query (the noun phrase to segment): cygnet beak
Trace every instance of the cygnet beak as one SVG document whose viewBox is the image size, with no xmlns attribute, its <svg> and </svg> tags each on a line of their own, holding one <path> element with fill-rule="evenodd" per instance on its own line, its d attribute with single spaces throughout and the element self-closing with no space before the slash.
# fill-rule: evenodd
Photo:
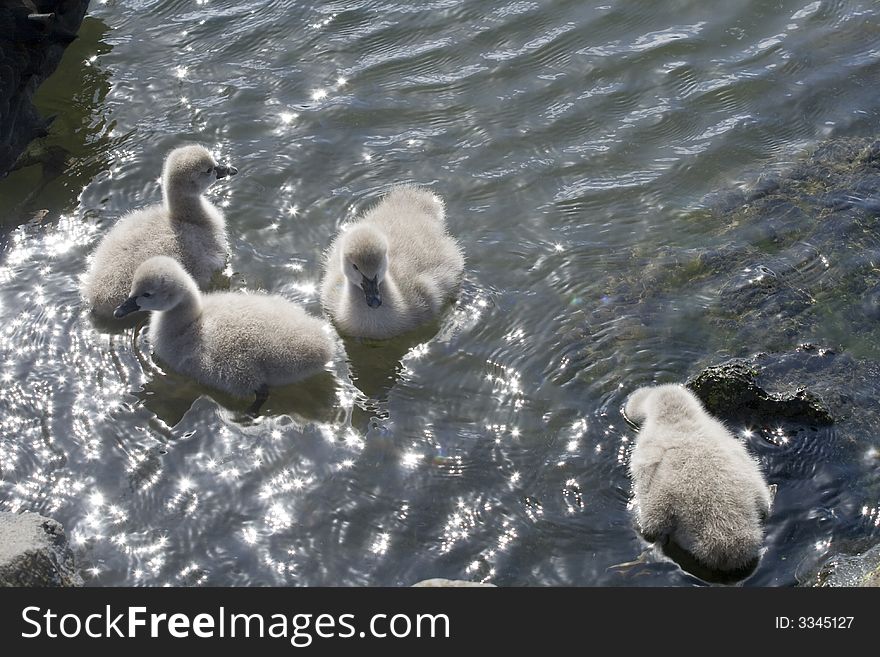
<svg viewBox="0 0 880 657">
<path fill-rule="evenodd" d="M 141 310 L 137 302 L 137 297 L 130 297 L 116 308 L 114 312 L 114 317 L 118 318 L 122 318 L 132 313 Z"/>
<path fill-rule="evenodd" d="M 366 276 L 362 276 L 362 280 L 361 287 L 364 292 L 367 305 L 371 308 L 376 308 L 382 305 L 381 297 L 379 290 L 378 275 L 372 279 L 368 279 Z"/>
<path fill-rule="evenodd" d="M 218 179 L 234 175 L 238 173 L 238 169 L 236 167 L 228 165 L 218 165 L 215 167 L 216 175 Z"/>
</svg>

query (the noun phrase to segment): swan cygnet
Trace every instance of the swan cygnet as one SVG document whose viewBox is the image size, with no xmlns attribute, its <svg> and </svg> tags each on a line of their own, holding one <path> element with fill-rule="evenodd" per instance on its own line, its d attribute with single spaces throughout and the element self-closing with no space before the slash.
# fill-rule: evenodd
<svg viewBox="0 0 880 657">
<path fill-rule="evenodd" d="M 268 388 L 297 382 L 325 370 L 325 366 L 333 357 L 336 347 L 329 325 L 324 321 L 307 313 L 302 307 L 279 296 L 259 293 L 225 292 L 202 294 L 193 279 L 176 260 L 159 255 L 142 263 L 135 272 L 129 297 L 114 311 L 117 319 L 140 310 L 153 311 L 150 321 L 149 338 L 158 357 L 176 371 L 202 383 L 242 398 L 257 394 L 257 399 L 250 411 L 255 414 L 268 396 Z"/>
<path fill-rule="evenodd" d="M 224 268 L 228 251 L 225 221 L 222 212 L 202 196 L 215 180 L 238 173 L 234 167 L 219 164 L 207 149 L 199 145 L 189 145 L 172 150 L 165 159 L 162 177 L 163 202 L 133 211 L 119 220 L 97 247 L 82 289 L 82 296 L 98 318 L 111 319 L 115 310 L 128 296 L 134 272 L 141 263 L 153 256 L 164 255 L 178 259 L 202 288 L 207 287 L 213 275 Z"/>
<path fill-rule="evenodd" d="M 729 432 L 723 424 L 708 413 L 694 394 L 680 385 L 668 384 L 641 388 L 630 395 L 624 408 L 627 418 L 642 423 L 632 452 L 630 468 L 639 524 L 644 537 L 651 542 L 666 536 L 706 567 L 719 572 L 746 570 L 756 564 L 763 539 L 762 522 L 770 512 L 771 492 L 757 464 L 744 445 Z"/>
<path fill-rule="evenodd" d="M 407 332 L 434 318 L 457 289 L 463 273 L 464 257 L 456 240 L 446 233 L 444 202 L 428 189 L 407 185 L 394 188 L 359 220 L 338 235 L 327 252 L 321 294 L 323 306 L 343 334 L 362 338 L 384 339 Z"/>
</svg>

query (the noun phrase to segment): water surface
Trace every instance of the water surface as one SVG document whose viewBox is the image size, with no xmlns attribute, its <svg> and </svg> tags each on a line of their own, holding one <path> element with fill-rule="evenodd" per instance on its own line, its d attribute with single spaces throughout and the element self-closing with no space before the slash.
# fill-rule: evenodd
<svg viewBox="0 0 880 657">
<path fill-rule="evenodd" d="M 777 345 L 739 343 L 700 320 L 720 290 L 698 295 L 673 284 L 648 307 L 614 292 L 683 252 L 714 246 L 726 228 L 707 207 L 709 195 L 753 181 L 762 170 L 781 170 L 824 138 L 877 133 L 880 5 L 867 1 L 698 2 L 463 0 L 402 1 L 108 0 L 95 3 L 59 71 L 40 92 L 40 108 L 59 119 L 30 162 L 0 183 L 0 470 L 0 509 L 47 512 L 65 524 L 90 585 L 407 585 L 428 577 L 479 579 L 502 585 L 693 585 L 701 582 L 651 551 L 632 529 L 626 463 L 634 433 L 619 414 L 626 393 L 645 383 L 683 380 L 706 364 Z M 385 345 L 347 341 L 350 363 L 339 363 L 340 383 L 316 394 L 295 388 L 274 396 L 256 422 L 243 416 L 244 405 L 202 388 L 153 364 L 142 328 L 114 335 L 91 328 L 77 295 L 87 256 L 122 212 L 160 199 L 159 174 L 164 153 L 189 140 L 206 144 L 241 171 L 210 191 L 227 215 L 232 241 L 231 285 L 277 292 L 320 313 L 316 294 L 321 256 L 339 225 L 370 206 L 395 181 L 429 185 L 447 200 L 449 226 L 465 245 L 468 261 L 461 296 L 436 327 Z M 865 457 L 878 438 L 843 442 L 831 431 L 798 433 L 783 441 L 760 431 L 747 440 L 780 493 L 768 526 L 767 553 L 747 585 L 789 585 L 843 541 L 879 538 L 876 464 Z M 876 345 L 830 317 L 799 337 L 877 357 Z"/>
</svg>

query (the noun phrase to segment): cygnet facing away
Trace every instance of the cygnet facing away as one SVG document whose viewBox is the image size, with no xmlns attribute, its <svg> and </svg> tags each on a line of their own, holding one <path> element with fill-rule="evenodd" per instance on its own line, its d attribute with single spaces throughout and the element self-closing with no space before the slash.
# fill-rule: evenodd
<svg viewBox="0 0 880 657">
<path fill-rule="evenodd" d="M 434 318 L 459 287 L 465 260 L 456 240 L 447 234 L 444 205 L 439 197 L 427 189 L 409 185 L 395 187 L 359 220 L 341 233 L 327 251 L 321 291 L 322 303 L 341 333 L 356 337 L 384 339 L 410 331 Z"/>
<path fill-rule="evenodd" d="M 202 383 L 243 398 L 255 393 L 258 398 L 250 412 L 255 413 L 268 396 L 268 388 L 293 383 L 323 371 L 333 356 L 336 347 L 328 323 L 307 313 L 302 307 L 279 296 L 258 293 L 220 292 L 203 295 L 179 263 L 169 257 L 159 256 L 143 262 L 135 272 L 130 295 L 115 311 L 117 318 L 141 310 L 153 311 L 150 321 L 149 337 L 156 355 L 173 369 Z"/>
<path fill-rule="evenodd" d="M 626 401 L 625 412 L 629 419 L 642 422 L 631 457 L 630 468 L 639 523 L 643 535 L 652 542 L 667 536 L 709 570 L 721 572 L 747 570 L 757 563 L 763 538 L 762 522 L 770 512 L 771 492 L 756 462 L 749 454 L 744 445 L 731 434 L 722 423 L 707 412 L 694 394 L 682 386 L 668 384 L 637 389 Z"/>
<path fill-rule="evenodd" d="M 112 319 L 114 310 L 128 296 L 134 272 L 140 264 L 150 257 L 164 255 L 178 259 L 203 290 L 208 285 L 213 275 L 224 268 L 228 250 L 225 222 L 222 212 L 203 197 L 204 192 L 218 179 L 238 173 L 234 167 L 218 164 L 210 152 L 200 145 L 189 145 L 172 150 L 166 158 L 162 174 L 163 203 L 136 210 L 121 218 L 103 239 L 96 250 L 82 288 L 82 296 L 98 319 Z"/>
</svg>

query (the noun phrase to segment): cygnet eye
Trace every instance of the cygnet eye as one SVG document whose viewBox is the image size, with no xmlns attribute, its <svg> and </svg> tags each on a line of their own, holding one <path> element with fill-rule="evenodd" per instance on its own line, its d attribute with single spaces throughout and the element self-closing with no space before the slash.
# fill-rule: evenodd
<svg viewBox="0 0 880 657">
<path fill-rule="evenodd" d="M 353 267 L 355 271 L 359 271 L 359 269 L 357 265 L 356 264 L 352 264 Z"/>
<path fill-rule="evenodd" d="M 152 293 L 148 292 L 145 292 L 140 296 L 148 298 L 152 296 Z"/>
</svg>

